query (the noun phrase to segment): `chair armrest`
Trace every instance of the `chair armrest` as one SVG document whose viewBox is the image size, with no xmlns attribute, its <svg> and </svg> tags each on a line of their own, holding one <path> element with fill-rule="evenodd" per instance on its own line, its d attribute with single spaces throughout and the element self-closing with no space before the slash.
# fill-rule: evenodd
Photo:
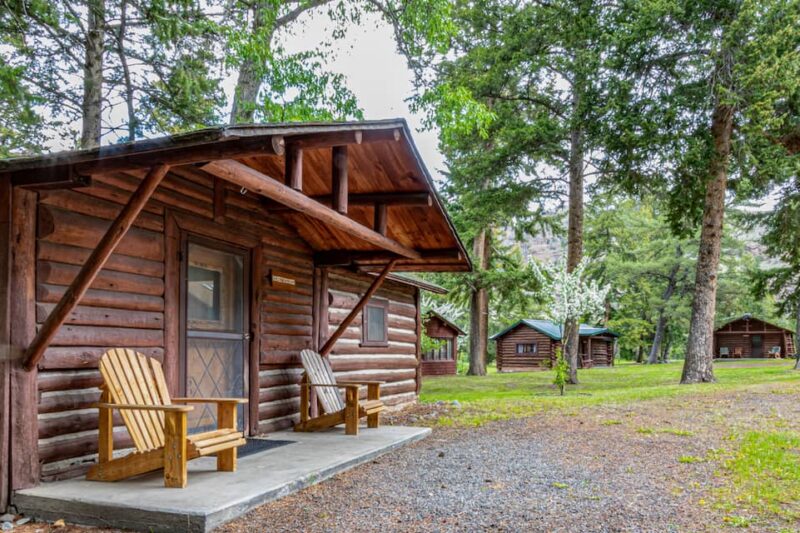
<svg viewBox="0 0 800 533">
<path fill-rule="evenodd" d="M 178 398 L 172 398 L 173 403 L 234 403 L 241 404 L 248 403 L 249 400 L 244 398 L 185 398 L 182 397 Z"/>
<path fill-rule="evenodd" d="M 356 387 L 360 386 L 359 385 L 351 383 L 327 384 L 312 384 L 308 383 L 306 384 L 302 384 L 303 386 L 314 387 L 342 388 Z"/>
<path fill-rule="evenodd" d="M 186 412 L 194 410 L 192 406 L 174 405 L 148 405 L 126 404 L 102 403 L 95 403 L 92 407 L 109 409 L 132 410 L 163 411 L 164 412 Z"/>
<path fill-rule="evenodd" d="M 359 386 L 366 385 L 382 385 L 386 383 L 387 382 L 381 381 L 349 381 L 345 382 L 340 382 L 341 385 L 361 385 Z"/>
</svg>

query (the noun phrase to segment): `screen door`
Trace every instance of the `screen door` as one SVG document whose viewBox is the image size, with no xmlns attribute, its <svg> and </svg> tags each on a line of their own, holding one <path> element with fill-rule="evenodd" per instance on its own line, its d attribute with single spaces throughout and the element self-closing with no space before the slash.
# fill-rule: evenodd
<svg viewBox="0 0 800 533">
<path fill-rule="evenodd" d="M 247 371 L 246 358 L 249 340 L 246 298 L 247 292 L 247 252 L 189 240 L 186 249 L 186 262 L 184 270 L 185 340 L 183 373 L 186 396 L 214 398 L 223 397 L 247 397 Z M 187 415 L 190 433 L 216 429 L 216 404 L 194 404 L 194 410 Z M 240 430 L 245 427 L 245 409 L 239 405 L 238 423 Z"/>
</svg>

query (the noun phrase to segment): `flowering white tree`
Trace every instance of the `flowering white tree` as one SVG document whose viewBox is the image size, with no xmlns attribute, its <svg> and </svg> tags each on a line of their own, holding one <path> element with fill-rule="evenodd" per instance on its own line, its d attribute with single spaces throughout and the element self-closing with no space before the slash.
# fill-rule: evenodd
<svg viewBox="0 0 800 533">
<path fill-rule="evenodd" d="M 533 271 L 541 285 L 540 292 L 545 299 L 550 301 L 550 305 L 547 309 L 546 313 L 549 319 L 560 325 L 562 342 L 566 344 L 571 337 L 572 332 L 568 327 L 578 327 L 582 318 L 593 320 L 603 312 L 605 300 L 610 289 L 609 285 L 599 285 L 595 280 L 584 280 L 584 272 L 586 268 L 586 260 L 581 261 L 572 272 L 567 272 L 566 261 L 562 260 L 556 263 L 548 265 L 534 264 Z M 577 383 L 577 357 L 570 357 L 569 365 L 570 383 Z M 564 346 L 564 353 L 572 353 Z"/>
</svg>

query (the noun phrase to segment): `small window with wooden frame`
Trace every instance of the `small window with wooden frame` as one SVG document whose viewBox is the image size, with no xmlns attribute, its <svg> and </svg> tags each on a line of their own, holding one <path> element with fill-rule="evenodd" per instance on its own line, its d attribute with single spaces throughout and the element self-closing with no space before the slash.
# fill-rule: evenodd
<svg viewBox="0 0 800 533">
<path fill-rule="evenodd" d="M 516 355 L 522 356 L 529 355 L 536 355 L 538 352 L 538 348 L 537 343 L 517 343 L 516 346 Z"/>
<path fill-rule="evenodd" d="M 389 301 L 385 299 L 373 298 L 366 304 L 362 313 L 362 337 L 361 346 L 376 347 L 384 347 L 388 346 L 388 315 Z"/>
</svg>

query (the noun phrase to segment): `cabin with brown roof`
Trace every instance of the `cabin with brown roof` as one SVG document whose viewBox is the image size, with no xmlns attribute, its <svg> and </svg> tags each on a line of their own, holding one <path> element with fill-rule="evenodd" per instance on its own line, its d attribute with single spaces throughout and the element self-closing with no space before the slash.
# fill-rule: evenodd
<svg viewBox="0 0 800 533">
<path fill-rule="evenodd" d="M 548 320 L 523 319 L 489 338 L 497 342 L 496 361 L 498 372 L 530 371 L 551 368 L 556 356 L 556 351 L 562 344 L 562 327 Z M 581 323 L 579 331 L 578 363 L 580 368 L 590 368 L 594 366 L 613 366 L 616 349 L 616 341 L 619 335 L 608 328 L 591 326 Z"/>
<path fill-rule="evenodd" d="M 82 474 L 98 459 L 98 412 L 91 408 L 100 398 L 98 360 L 109 348 L 130 348 L 161 361 L 171 396 L 242 397 L 250 400 L 239 416 L 239 427 L 249 437 L 292 427 L 299 419 L 300 350 L 310 348 L 327 357 L 338 380 L 381 380 L 383 403 L 396 407 L 415 401 L 420 385 L 420 283 L 392 274 L 403 271 L 469 271 L 472 267 L 403 120 L 231 126 L 95 149 L 0 161 L 0 274 L 0 451 L 0 509 L 5 508 L 11 491 Z M 132 446 L 121 419 L 114 418 L 116 450 Z M 205 416 L 201 410 L 188 424 L 199 430 Z"/>
<path fill-rule="evenodd" d="M 435 311 L 431 310 L 426 315 L 424 326 L 427 337 L 438 342 L 438 346 L 422 352 L 421 367 L 423 376 L 446 375 L 453 375 L 457 373 L 458 336 L 466 335 L 463 330 L 443 316 Z"/>
<path fill-rule="evenodd" d="M 719 358 L 758 358 L 771 357 L 776 358 L 793 356 L 795 352 L 795 345 L 794 332 L 788 329 L 756 317 L 750 314 L 746 314 L 741 317 L 725 322 L 714 331 L 714 357 Z"/>
</svg>

